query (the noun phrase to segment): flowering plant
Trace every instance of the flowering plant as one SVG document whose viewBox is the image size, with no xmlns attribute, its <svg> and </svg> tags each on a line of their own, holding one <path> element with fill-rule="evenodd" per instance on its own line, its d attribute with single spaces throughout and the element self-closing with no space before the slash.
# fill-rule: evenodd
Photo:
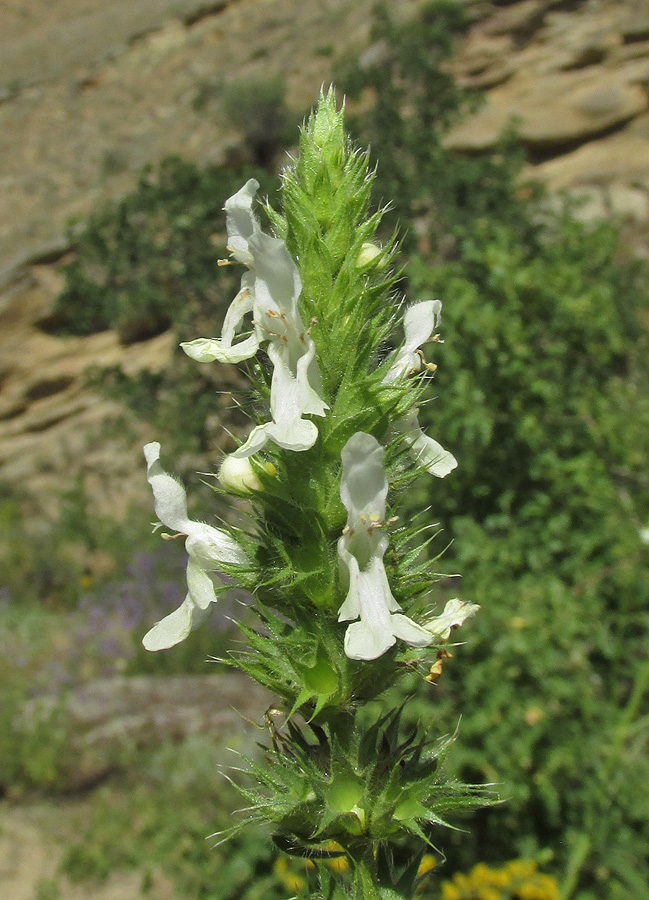
<svg viewBox="0 0 649 900">
<path fill-rule="evenodd" d="M 432 682 L 439 678 L 451 636 L 478 608 L 470 602 L 451 598 L 437 614 L 431 613 L 431 587 L 439 578 L 428 554 L 427 523 L 403 520 L 396 514 L 405 491 L 422 471 L 444 478 L 457 466 L 454 456 L 420 428 L 417 412 L 435 367 L 423 349 L 438 340 L 440 301 L 421 301 L 403 310 L 394 293 L 396 238 L 381 247 L 375 237 L 383 212 L 368 213 L 372 180 L 367 154 L 351 148 L 331 91 L 303 127 L 297 161 L 283 173 L 283 213 L 265 207 L 274 235 L 264 232 L 254 203 L 258 184 L 250 179 L 226 204 L 229 263 L 244 266 L 240 289 L 227 312 L 220 337 L 200 338 L 181 345 L 189 356 L 202 363 L 250 361 L 259 419 L 244 442 L 219 468 L 222 491 L 249 499 L 254 525 L 249 533 L 190 520 L 184 488 L 162 467 L 158 442 L 146 445 L 147 474 L 161 524 L 187 539 L 187 596 L 180 607 L 148 631 L 143 643 L 151 650 L 170 648 L 196 627 L 232 580 L 252 594 L 259 626 L 239 625 L 246 644 L 228 660 L 276 694 L 275 708 L 267 714 L 271 745 L 262 760 L 247 759 L 245 771 L 254 784 L 238 786 L 249 805 L 229 834 L 253 820 L 270 822 L 275 843 L 284 852 L 322 862 L 334 855 L 345 857 L 347 866 L 317 865 L 320 897 L 413 897 L 422 855 L 451 812 L 491 802 L 485 790 L 446 779 L 441 765 L 454 738 L 431 742 L 426 733 L 401 729 L 401 708 L 378 713 L 369 705 L 413 668 Z"/>
</svg>

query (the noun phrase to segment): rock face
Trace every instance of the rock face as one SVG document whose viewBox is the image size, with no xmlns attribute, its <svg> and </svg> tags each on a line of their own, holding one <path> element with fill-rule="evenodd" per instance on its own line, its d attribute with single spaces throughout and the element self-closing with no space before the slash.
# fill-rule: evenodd
<svg viewBox="0 0 649 900">
<path fill-rule="evenodd" d="M 465 153 L 483 152 L 493 146 L 504 128 L 514 125 L 531 161 L 528 174 L 546 182 L 552 191 L 570 189 L 591 199 L 581 212 L 583 216 L 618 215 L 637 224 L 648 222 L 649 156 L 649 45 L 646 26 L 646 4 L 632 0 L 591 0 L 584 2 L 558 3 L 547 0 L 525 0 L 502 7 L 476 24 L 461 47 L 454 68 L 462 84 L 490 88 L 483 108 L 449 133 L 446 146 Z"/>
<path fill-rule="evenodd" d="M 83 387 L 86 366 L 122 364 L 127 371 L 157 370 L 170 363 L 171 339 L 168 334 L 124 348 L 110 332 L 81 339 L 52 337 L 41 328 L 61 283 L 55 267 L 66 251 L 64 227 L 70 216 L 84 216 L 98 203 L 132 188 L 142 165 L 176 152 L 199 163 L 220 162 L 235 155 L 242 139 L 227 121 L 219 100 L 224 86 L 237 79 L 285 78 L 290 106 L 305 110 L 331 78 L 332 63 L 347 52 L 368 46 L 373 0 L 304 3 L 299 0 L 114 0 L 106 10 L 79 0 L 29 0 L 0 10 L 0 390 L 0 479 L 27 486 L 43 500 L 80 468 L 99 485 L 109 508 L 119 509 L 120 497 L 105 496 L 136 470 L 143 491 L 139 446 L 152 434 L 136 434 L 131 456 L 112 444 L 104 426 L 118 410 Z M 488 90 L 485 107 L 448 134 L 448 145 L 460 152 L 479 153 L 493 145 L 502 129 L 514 119 L 530 158 L 528 174 L 545 181 L 553 191 L 568 189 L 585 199 L 579 214 L 586 218 L 615 215 L 643 229 L 649 221 L 649 25 L 645 0 L 516 0 L 505 2 L 463 0 L 475 23 L 459 46 L 453 69 L 462 83 Z M 421 0 L 395 0 L 390 9 L 396 16 L 412 14 Z M 648 252 L 643 234 L 636 243 L 640 252 Z"/>
</svg>

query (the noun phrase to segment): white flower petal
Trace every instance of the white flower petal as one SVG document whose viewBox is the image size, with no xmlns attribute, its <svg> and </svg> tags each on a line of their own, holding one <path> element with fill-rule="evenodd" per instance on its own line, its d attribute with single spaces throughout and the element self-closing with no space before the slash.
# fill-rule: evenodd
<svg viewBox="0 0 649 900">
<path fill-rule="evenodd" d="M 259 231 L 251 237 L 249 244 L 255 275 L 255 302 L 260 313 L 264 314 L 269 308 L 274 313 L 282 317 L 288 317 L 295 329 L 300 332 L 304 331 L 297 308 L 297 301 L 301 293 L 302 285 L 297 267 L 289 253 L 284 241 Z"/>
<path fill-rule="evenodd" d="M 200 338 L 190 342 L 183 342 L 179 345 L 188 356 L 198 362 L 205 363 L 216 361 L 226 363 L 238 363 L 254 356 L 259 348 L 259 340 L 255 334 L 231 347 L 225 346 L 222 340 L 216 339 Z"/>
<path fill-rule="evenodd" d="M 419 424 L 417 411 L 415 410 L 394 424 L 394 430 L 401 433 L 409 446 L 412 454 L 418 464 L 437 477 L 443 478 L 457 467 L 457 460 L 450 452 L 445 450 L 438 442 L 424 433 Z"/>
<path fill-rule="evenodd" d="M 481 608 L 469 601 L 464 601 L 454 598 L 446 603 L 443 613 L 439 616 L 433 618 L 424 624 L 423 628 L 431 635 L 440 640 L 447 640 L 450 636 L 452 630 L 462 625 L 466 620 L 474 615 Z"/>
<path fill-rule="evenodd" d="M 160 461 L 160 443 L 152 442 L 144 446 L 144 453 L 147 464 L 147 479 L 153 490 L 155 511 L 160 521 L 169 528 L 180 533 L 187 533 L 187 529 L 190 523 L 188 518 L 186 494 L 184 487 L 175 479 L 163 470 Z"/>
<path fill-rule="evenodd" d="M 429 645 L 431 641 L 429 632 L 423 627 L 418 625 L 413 621 L 402 613 L 391 615 L 391 622 L 394 636 L 408 643 L 412 646 L 421 647 Z"/>
<path fill-rule="evenodd" d="M 207 609 L 209 604 L 217 601 L 217 597 L 213 582 L 207 571 L 190 556 L 188 561 L 186 574 L 187 580 L 188 592 L 191 599 L 197 607 L 203 610 Z"/>
<path fill-rule="evenodd" d="M 217 568 L 219 564 L 238 565 L 247 565 L 247 557 L 237 542 L 228 533 L 223 530 L 201 522 L 191 522 L 186 543 L 187 552 L 198 560 L 201 566 L 208 571 Z"/>
<path fill-rule="evenodd" d="M 344 651 L 348 658 L 363 661 L 368 661 L 376 659 L 382 655 L 394 644 L 396 639 L 390 631 L 376 626 L 371 620 L 363 619 L 353 623 L 347 627 L 344 640 Z"/>
<path fill-rule="evenodd" d="M 241 189 L 226 201 L 224 208 L 226 212 L 226 224 L 228 235 L 228 249 L 236 260 L 247 265 L 252 264 L 252 256 L 248 246 L 250 238 L 260 231 L 260 226 L 252 210 L 253 201 L 260 184 L 254 179 L 250 179 Z"/>
<path fill-rule="evenodd" d="M 142 641 L 144 648 L 150 651 L 157 651 L 170 648 L 185 639 L 188 635 L 205 617 L 205 613 L 196 607 L 188 594 L 180 607 L 157 623 L 147 632 Z"/>
<path fill-rule="evenodd" d="M 356 432 L 347 442 L 341 452 L 341 457 L 343 470 L 340 489 L 341 499 L 348 512 L 350 528 L 352 521 L 362 515 L 381 521 L 385 516 L 385 505 L 388 489 L 388 484 L 383 467 L 384 450 L 375 438 L 363 432 Z"/>
<path fill-rule="evenodd" d="M 299 406 L 303 414 L 309 414 L 323 417 L 329 407 L 322 398 L 322 381 L 315 357 L 315 344 L 309 335 L 301 334 L 300 340 L 304 347 L 303 355 L 298 359 L 296 367 L 296 380 L 298 388 Z"/>
<path fill-rule="evenodd" d="M 246 442 L 231 455 L 238 459 L 250 456 L 260 451 L 266 444 L 270 440 L 287 450 L 301 452 L 310 449 L 318 439 L 318 430 L 314 423 L 303 419 L 299 419 L 286 423 L 268 423 L 255 427 L 250 434 Z"/>
<path fill-rule="evenodd" d="M 437 300 L 421 302 L 413 305 L 407 309 L 403 319 L 404 335 L 404 343 L 395 355 L 393 362 L 383 381 L 387 384 L 398 380 L 412 371 L 418 371 L 421 366 L 421 358 L 416 351 L 430 338 L 436 327 L 441 309 L 441 302 Z"/>
<path fill-rule="evenodd" d="M 211 338 L 200 338 L 190 342 L 184 342 L 180 344 L 185 353 L 193 359 L 199 362 L 211 362 L 215 361 L 233 363 L 238 363 L 255 355 L 259 347 L 260 339 L 259 330 L 255 327 L 253 334 L 248 338 L 233 344 L 236 333 L 241 326 L 244 316 L 253 312 L 254 306 L 253 290 L 254 286 L 254 279 L 248 271 L 242 278 L 241 289 L 232 302 L 226 314 L 223 326 L 221 339 Z"/>
</svg>

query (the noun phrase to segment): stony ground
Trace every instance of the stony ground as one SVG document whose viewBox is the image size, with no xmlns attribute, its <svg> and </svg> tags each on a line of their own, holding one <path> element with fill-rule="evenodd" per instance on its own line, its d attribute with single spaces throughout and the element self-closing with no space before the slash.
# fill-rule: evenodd
<svg viewBox="0 0 649 900">
<path fill-rule="evenodd" d="M 106 882 L 95 884 L 75 884 L 57 874 L 66 835 L 72 835 L 86 817 L 87 800 L 75 799 L 53 804 L 40 801 L 11 807 L 0 806 L 0 896 L 9 900 L 39 900 L 43 897 L 56 897 L 54 885 L 59 887 L 61 900 L 134 900 L 141 896 L 142 872 L 113 872 Z M 170 882 L 161 873 L 154 873 L 150 895 L 160 900 L 176 900 L 177 896 Z"/>
<path fill-rule="evenodd" d="M 0 801 L 0 897 L 7 900 L 43 900 L 61 896 L 59 900 L 135 900 L 140 894 L 144 873 L 137 871 L 116 871 L 102 884 L 73 884 L 58 871 L 67 842 L 79 836 L 90 816 L 93 802 L 92 788 L 122 770 L 125 748 L 137 747 L 140 753 L 157 748 L 166 742 L 207 735 L 221 747 L 237 745 L 243 720 L 261 722 L 269 701 L 263 690 L 237 673 L 225 675 L 115 678 L 98 680 L 70 691 L 65 708 L 66 726 L 73 737 L 70 761 L 58 786 L 59 796 L 49 801 L 25 798 Z M 170 881 L 161 872 L 154 872 L 150 895 L 162 900 L 172 900 L 176 896 Z M 28 718 L 43 712 L 43 701 L 36 701 L 23 712 Z M 45 893 L 50 884 L 58 884 L 62 894 Z M 122 803 L 128 808 L 131 801 L 128 790 L 124 789 Z"/>
</svg>

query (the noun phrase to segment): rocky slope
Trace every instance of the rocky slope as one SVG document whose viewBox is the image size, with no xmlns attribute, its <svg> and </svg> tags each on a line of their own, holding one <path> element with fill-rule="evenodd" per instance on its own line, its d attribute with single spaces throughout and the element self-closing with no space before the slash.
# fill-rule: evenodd
<svg viewBox="0 0 649 900">
<path fill-rule="evenodd" d="M 120 361 L 129 372 L 167 365 L 172 344 L 168 334 L 124 348 L 110 331 L 83 339 L 52 337 L 41 328 L 60 283 L 56 266 L 66 254 L 65 224 L 70 216 L 84 216 L 99 202 L 132 188 L 140 167 L 174 151 L 201 163 L 224 161 L 240 142 L 217 101 L 223 85 L 235 79 L 283 76 L 292 108 L 307 109 L 340 56 L 368 45 L 373 0 L 309 2 L 302 0 L 142 0 L 136 4 L 117 0 L 108 7 L 92 7 L 82 0 L 63 0 L 56 4 L 34 0 L 2 6 L 0 28 L 0 182 L 3 199 L 0 224 L 0 480 L 26 485 L 42 506 L 75 471 L 83 471 L 103 504 L 119 510 L 132 472 L 141 489 L 140 434 L 130 455 L 118 449 L 105 426 L 116 410 L 83 387 L 83 372 L 89 364 L 109 365 Z M 645 0 L 526 0 L 494 3 L 466 0 L 476 22 L 459 49 L 454 69 L 462 82 L 488 90 L 485 108 L 450 133 L 448 143 L 459 152 L 477 153 L 488 147 L 514 116 L 530 159 L 529 172 L 556 190 L 567 188 L 584 196 L 583 216 L 620 214 L 635 226 L 637 252 L 646 252 L 645 230 L 649 217 L 649 12 Z M 417 8 L 418 0 L 403 0 L 391 6 L 399 15 Z M 200 91 L 208 100 L 198 112 L 193 102 Z"/>
</svg>

